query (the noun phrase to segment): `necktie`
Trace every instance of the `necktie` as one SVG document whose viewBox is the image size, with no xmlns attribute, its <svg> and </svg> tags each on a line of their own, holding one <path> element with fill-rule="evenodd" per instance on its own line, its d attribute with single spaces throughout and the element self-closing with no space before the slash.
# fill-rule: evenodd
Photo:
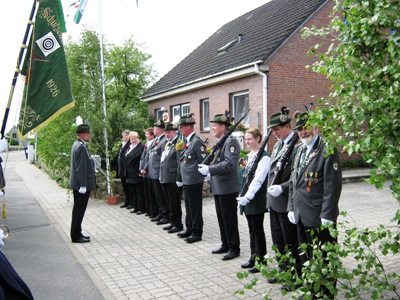
<svg viewBox="0 0 400 300">
<path fill-rule="evenodd" d="M 276 152 L 275 153 L 275 157 L 277 157 L 283 147 L 284 143 L 282 140 L 277 148 Z"/>
<path fill-rule="evenodd" d="M 302 149 L 301 157 L 300 159 L 299 170 L 303 168 L 306 158 L 307 150 L 307 146 L 304 146 Z"/>
</svg>

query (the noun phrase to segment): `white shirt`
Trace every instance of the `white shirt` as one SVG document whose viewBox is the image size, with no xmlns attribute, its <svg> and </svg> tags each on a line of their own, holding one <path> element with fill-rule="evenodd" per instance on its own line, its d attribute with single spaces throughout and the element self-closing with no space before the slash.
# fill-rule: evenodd
<svg viewBox="0 0 400 300">
<path fill-rule="evenodd" d="M 244 197 L 250 200 L 252 200 L 264 182 L 268 173 L 269 173 L 270 167 L 270 158 L 267 154 L 265 156 L 261 158 L 258 165 L 252 181 Z M 248 162 L 250 162 L 253 157 L 257 153 L 251 152 L 247 155 L 249 156 Z"/>
</svg>

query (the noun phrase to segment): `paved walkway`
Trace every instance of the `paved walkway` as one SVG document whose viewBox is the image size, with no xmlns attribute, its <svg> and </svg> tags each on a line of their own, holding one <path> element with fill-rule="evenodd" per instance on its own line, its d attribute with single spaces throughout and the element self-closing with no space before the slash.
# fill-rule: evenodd
<svg viewBox="0 0 400 300">
<path fill-rule="evenodd" d="M 246 280 L 238 280 L 236 273 L 241 271 L 240 264 L 248 260 L 250 254 L 247 222 L 244 216 L 239 216 L 239 224 L 241 240 L 241 256 L 231 261 L 221 261 L 221 255 L 212 255 L 210 251 L 220 245 L 219 232 L 213 199 L 209 198 L 203 199 L 204 230 L 203 241 L 189 245 L 174 234 L 167 233 L 143 215 L 130 214 L 128 210 L 122 209 L 118 205 L 110 206 L 102 200 L 91 199 L 87 211 L 83 224 L 84 233 L 91 236 L 91 242 L 84 244 L 72 244 L 69 237 L 72 203 L 72 194 L 61 188 L 36 166 L 28 163 L 22 153 L 10 151 L 10 155 L 18 157 L 14 170 L 35 198 L 60 235 L 63 244 L 72 251 L 97 288 L 105 299 L 241 299 L 262 299 L 262 294 L 267 293 L 274 299 L 290 299 L 290 295 L 284 297 L 280 294 L 279 285 L 271 285 L 259 274 L 252 275 Z M 364 182 L 344 184 L 339 208 L 348 212 L 347 220 L 350 226 L 373 227 L 379 224 L 388 224 L 398 206 L 397 201 L 393 198 L 387 185 L 379 191 Z M 260 278 L 254 291 L 246 290 L 244 295 L 233 295 L 254 277 Z M 266 214 L 265 223 L 268 252 L 272 255 L 268 213 Z M 400 261 L 392 256 L 389 260 L 390 267 L 400 271 Z M 30 285 L 31 278 L 25 278 L 35 296 L 35 286 Z M 61 299 L 74 299 L 64 295 Z M 49 274 L 49 283 L 54 274 Z"/>
</svg>

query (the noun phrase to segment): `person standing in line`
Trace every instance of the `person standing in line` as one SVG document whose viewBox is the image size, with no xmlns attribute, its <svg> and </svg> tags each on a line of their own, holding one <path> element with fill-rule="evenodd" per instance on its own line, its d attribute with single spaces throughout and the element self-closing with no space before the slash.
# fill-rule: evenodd
<svg viewBox="0 0 400 300">
<path fill-rule="evenodd" d="M 143 180 L 140 174 L 139 168 L 141 155 L 144 149 L 144 145 L 140 141 L 139 134 L 136 132 L 130 132 L 129 137 L 130 145 L 123 158 L 124 164 L 126 166 L 125 171 L 126 182 L 128 186 L 129 190 L 130 202 L 130 206 L 134 208 L 130 213 L 135 213 L 139 215 L 144 213 L 145 209 L 143 186 Z"/>
<path fill-rule="evenodd" d="M 89 125 L 85 124 L 78 125 L 76 130 L 77 136 L 77 140 L 73 143 L 71 151 L 70 187 L 73 191 L 74 203 L 72 211 L 72 216 L 70 236 L 73 243 L 85 243 L 90 242 L 90 236 L 83 236 L 81 226 L 87 206 L 89 197 L 91 191 L 95 190 L 96 186 L 95 179 L 95 167 L 88 150 L 86 143 L 90 141 L 91 134 Z"/>
<path fill-rule="evenodd" d="M 162 229 L 169 231 L 167 233 L 176 233 L 183 230 L 182 217 L 181 199 L 182 187 L 178 187 L 176 184 L 178 168 L 178 152 L 176 148 L 177 143 L 179 142 L 177 134 L 177 126 L 171 123 L 166 125 L 165 132 L 167 143 L 161 157 L 160 182 L 165 193 L 170 212 L 170 224 Z"/>
<path fill-rule="evenodd" d="M 267 207 L 269 210 L 272 241 L 279 253 L 283 256 L 288 250 L 296 261 L 295 268 L 300 273 L 301 266 L 299 258 L 299 254 L 296 225 L 291 223 L 287 217 L 288 209 L 288 185 L 282 193 L 275 197 L 267 192 Z M 268 186 L 271 186 L 275 179 L 277 170 L 280 166 L 281 161 L 283 156 L 287 150 L 288 145 L 296 138 L 297 133 L 293 132 L 290 125 L 291 119 L 289 115 L 289 111 L 284 106 L 280 112 L 274 113 L 271 117 L 269 126 L 278 140 L 273 147 L 270 171 L 268 178 Z M 295 152 L 293 148 L 285 165 L 283 171 L 281 178 L 281 184 L 289 180 Z M 290 262 L 280 262 L 279 269 L 283 271 L 290 269 Z M 267 279 L 269 283 L 277 283 L 276 277 Z"/>
<path fill-rule="evenodd" d="M 145 215 L 151 218 L 155 218 L 158 212 L 155 207 L 151 207 L 151 203 L 152 199 L 155 199 L 154 192 L 151 186 L 151 181 L 148 177 L 149 148 L 150 150 L 155 140 L 154 132 L 153 128 L 147 128 L 145 131 L 146 143 L 140 159 L 140 173 L 143 179 L 144 194 L 145 208 Z"/>
<path fill-rule="evenodd" d="M 121 160 L 121 159 L 125 154 L 130 145 L 129 138 L 129 136 L 130 130 L 124 130 L 122 133 L 122 141 L 119 147 L 118 153 L 117 156 L 117 178 L 121 178 L 121 183 L 125 197 L 125 201 L 123 205 L 119 206 L 122 208 L 128 208 L 129 204 L 129 190 L 126 181 L 126 179 L 123 174 L 125 174 L 125 164 L 124 166 Z"/>
<path fill-rule="evenodd" d="M 148 175 L 152 183 L 152 187 L 154 191 L 156 204 L 158 208 L 158 215 L 150 220 L 154 222 L 158 225 L 168 224 L 170 222 L 169 218 L 170 212 L 166 201 L 166 197 L 162 188 L 160 181 L 160 166 L 161 155 L 164 149 L 167 142 L 165 135 L 165 124 L 163 120 L 158 120 L 154 125 L 154 132 L 156 137 L 155 141 L 153 145 L 149 150 L 149 154 Z"/>
<path fill-rule="evenodd" d="M 337 237 L 331 236 L 328 225 L 336 227 L 337 218 L 339 214 L 339 209 L 338 205 L 342 187 L 342 170 L 337 148 L 327 155 L 323 139 L 319 136 L 318 131 L 313 125 L 308 122 L 309 117 L 308 113 L 304 113 L 296 112 L 294 116 L 296 119 L 296 128 L 302 144 L 298 146 L 290 179 L 282 185 L 274 185 L 268 188 L 268 192 L 275 197 L 279 196 L 289 186 L 288 218 L 290 222 L 297 225 L 298 243 L 301 244 L 305 243 L 309 246 L 304 253 L 300 255 L 301 264 L 304 265 L 313 255 L 313 250 L 311 246 L 315 237 L 321 246 L 327 243 L 337 243 Z M 322 285 L 318 292 L 322 296 L 333 297 L 328 288 Z M 328 253 L 324 253 L 325 258 Z"/>
<path fill-rule="evenodd" d="M 242 268 L 250 268 L 249 273 L 256 273 L 260 272 L 259 268 L 255 267 L 255 263 L 257 259 L 261 265 L 267 252 L 264 228 L 264 216 L 267 211 L 266 204 L 267 183 L 266 179 L 270 168 L 270 157 L 265 149 L 262 153 L 258 153 L 262 142 L 262 134 L 258 128 L 251 127 L 246 130 L 245 135 L 245 142 L 246 146 L 250 151 L 244 161 L 245 166 L 240 169 L 241 190 L 246 183 L 249 173 L 253 166 L 260 157 L 259 162 L 255 171 L 253 179 L 244 195 L 237 198 L 240 210 L 240 214 L 245 214 L 247 221 L 249 230 L 251 255 L 249 261 L 241 265 Z"/>
<path fill-rule="evenodd" d="M 238 165 L 240 157 L 240 145 L 237 139 L 232 136 L 229 136 L 222 147 L 220 152 L 215 156 L 213 162 L 208 166 L 203 164 L 199 164 L 199 172 L 205 176 L 210 174 L 210 182 L 211 192 L 214 196 L 216 210 L 222 243 L 220 247 L 212 251 L 213 254 L 227 253 L 222 258 L 222 260 L 230 260 L 240 256 L 240 240 L 238 227 L 237 204 L 237 200 L 239 188 Z M 223 114 L 216 114 L 211 122 L 214 136 L 219 139 L 226 133 L 231 125 L 231 118 Z"/>
<path fill-rule="evenodd" d="M 208 153 L 205 144 L 194 132 L 195 119 L 193 118 L 193 114 L 188 114 L 181 117 L 179 121 L 180 131 L 184 139 L 184 144 L 179 155 L 179 162 L 177 186 L 183 186 L 185 194 L 185 199 L 186 217 L 185 219 L 186 231 L 178 233 L 179 238 L 184 238 L 187 243 L 194 243 L 202 240 L 203 228 L 204 223 L 202 213 L 202 193 L 204 178 L 204 176 L 198 172 L 198 165 L 204 160 Z"/>
</svg>

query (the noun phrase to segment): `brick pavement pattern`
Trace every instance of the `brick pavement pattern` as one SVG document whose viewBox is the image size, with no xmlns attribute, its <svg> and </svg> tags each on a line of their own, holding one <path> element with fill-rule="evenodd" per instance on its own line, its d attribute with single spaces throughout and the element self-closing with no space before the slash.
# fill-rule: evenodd
<svg viewBox="0 0 400 300">
<path fill-rule="evenodd" d="M 181 299 L 262 299 L 262 294 L 267 293 L 271 299 L 289 299 L 296 294 L 290 293 L 286 296 L 281 295 L 280 286 L 268 284 L 260 274 L 252 274 L 245 280 L 239 280 L 235 273 L 243 271 L 239 265 L 248 260 L 250 255 L 247 223 L 244 216 L 239 216 L 239 225 L 241 241 L 241 256 L 231 261 L 221 261 L 222 255 L 213 255 L 210 251 L 220 245 L 219 233 L 213 198 L 203 198 L 204 230 L 203 241 L 189 245 L 174 234 L 169 234 L 143 215 L 132 214 L 116 205 L 109 205 L 103 200 L 90 199 L 82 227 L 85 234 L 91 235 L 91 242 L 84 244 L 71 244 L 69 236 L 73 198 L 71 193 L 61 188 L 44 173 L 35 166 L 22 159 L 16 166 L 16 171 L 39 203 L 51 221 L 57 224 L 57 229 L 65 242 L 66 246 L 70 248 L 93 280 L 105 299 L 166 299 L 170 300 Z M 344 184 L 339 208 L 348 212 L 347 220 L 350 226 L 373 227 L 379 224 L 389 224 L 398 206 L 397 202 L 391 195 L 388 185 L 382 190 L 378 191 L 365 182 Z M 260 278 L 254 290 L 246 290 L 244 295 L 234 295 L 235 291 L 241 290 L 254 276 Z M 268 213 L 264 222 L 269 256 L 273 256 Z M 400 270 L 400 261 L 394 257 L 385 258 L 391 269 Z"/>
</svg>

